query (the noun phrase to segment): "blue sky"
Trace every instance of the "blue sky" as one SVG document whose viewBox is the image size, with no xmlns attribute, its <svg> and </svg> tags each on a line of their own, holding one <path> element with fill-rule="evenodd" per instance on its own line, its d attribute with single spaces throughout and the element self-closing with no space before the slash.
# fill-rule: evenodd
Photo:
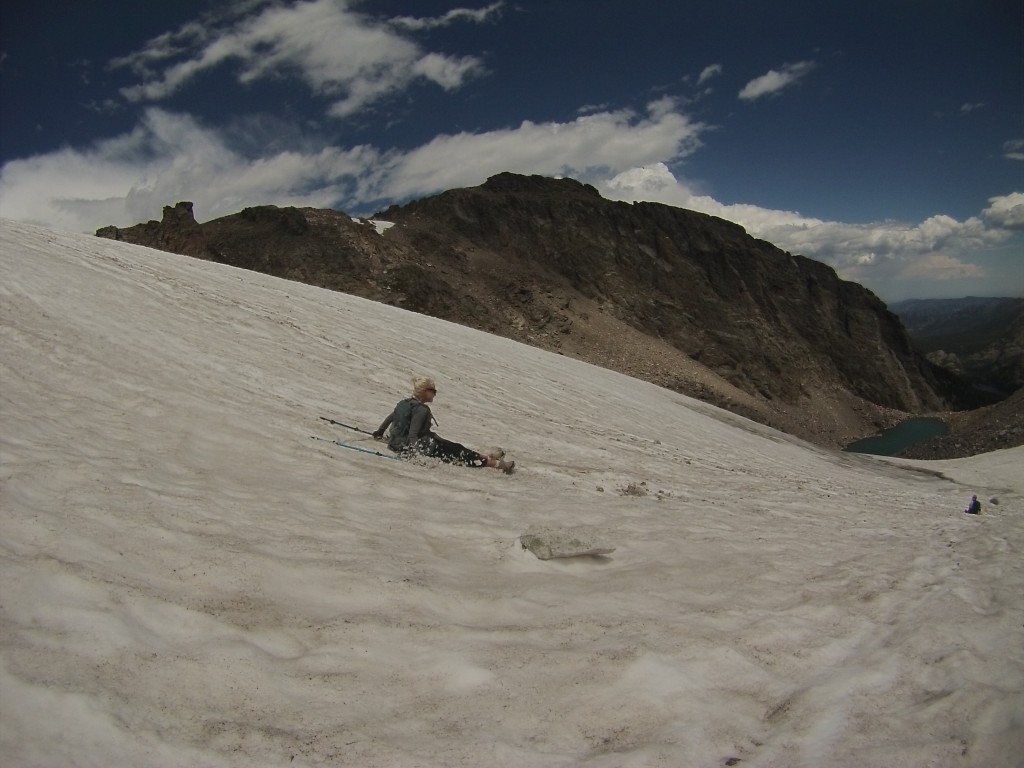
<svg viewBox="0 0 1024 768">
<path fill-rule="evenodd" d="M 533 0 L 464 2 L 375 0 L 187 2 L 148 4 L 143 14 L 137 2 L 16 2 L 0 15 L 0 215 L 80 232 L 159 218 L 163 205 L 191 199 L 200 222 L 260 204 L 328 206 L 357 216 L 453 187 L 472 186 L 501 171 L 569 176 L 593 184 L 609 199 L 658 201 L 723 216 L 787 250 L 823 261 L 887 299 L 1024 294 L 1024 7 L 1019 0 L 900 0 L 848 2 Z"/>
</svg>

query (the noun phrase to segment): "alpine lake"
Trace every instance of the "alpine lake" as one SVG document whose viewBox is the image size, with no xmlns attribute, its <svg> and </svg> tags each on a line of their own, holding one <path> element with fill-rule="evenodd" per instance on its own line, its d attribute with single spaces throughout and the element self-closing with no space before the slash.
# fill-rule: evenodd
<svg viewBox="0 0 1024 768">
<path fill-rule="evenodd" d="M 949 432 L 945 423 L 936 418 L 913 418 L 908 419 L 877 435 L 859 440 L 846 446 L 843 451 L 885 456 L 893 456 L 915 444 L 930 438 L 942 436 Z"/>
</svg>

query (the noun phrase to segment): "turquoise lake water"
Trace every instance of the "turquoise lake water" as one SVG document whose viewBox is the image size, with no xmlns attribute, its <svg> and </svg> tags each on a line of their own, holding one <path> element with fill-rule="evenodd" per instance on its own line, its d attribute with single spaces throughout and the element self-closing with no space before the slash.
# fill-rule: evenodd
<svg viewBox="0 0 1024 768">
<path fill-rule="evenodd" d="M 877 455 L 892 456 L 919 442 L 931 438 L 947 434 L 948 430 L 945 424 L 938 419 L 926 418 L 909 419 L 878 435 L 854 442 L 845 447 L 845 451 Z"/>
</svg>

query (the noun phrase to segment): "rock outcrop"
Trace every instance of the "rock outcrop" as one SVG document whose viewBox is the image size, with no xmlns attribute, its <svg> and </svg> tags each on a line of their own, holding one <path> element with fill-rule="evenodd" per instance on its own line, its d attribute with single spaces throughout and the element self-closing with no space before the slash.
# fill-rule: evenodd
<svg viewBox="0 0 1024 768">
<path fill-rule="evenodd" d="M 173 206 L 164 206 L 162 222 L 152 221 L 126 229 L 121 229 L 111 226 L 97 230 L 97 236 L 139 244 L 171 252 L 204 258 L 209 258 L 210 248 L 202 228 L 195 220 L 192 202 L 180 202 Z"/>
</svg>

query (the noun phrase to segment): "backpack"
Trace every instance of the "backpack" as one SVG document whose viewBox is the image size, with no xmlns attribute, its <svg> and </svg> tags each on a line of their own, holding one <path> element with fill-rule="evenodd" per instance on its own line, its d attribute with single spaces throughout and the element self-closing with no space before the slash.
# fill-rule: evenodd
<svg viewBox="0 0 1024 768">
<path fill-rule="evenodd" d="M 389 432 L 388 447 L 393 451 L 400 451 L 409 449 L 409 431 L 413 415 L 417 408 L 427 407 L 426 405 L 414 398 L 409 398 L 399 402 L 395 407 Z"/>
</svg>

